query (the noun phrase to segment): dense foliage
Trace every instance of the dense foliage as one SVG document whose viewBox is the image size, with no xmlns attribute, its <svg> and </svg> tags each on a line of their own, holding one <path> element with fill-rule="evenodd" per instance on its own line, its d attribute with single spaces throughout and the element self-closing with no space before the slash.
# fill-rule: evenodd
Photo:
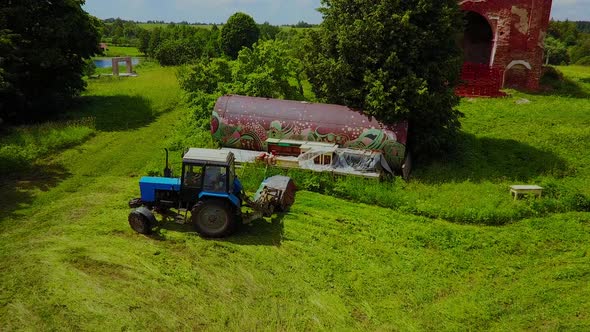
<svg viewBox="0 0 590 332">
<path fill-rule="evenodd" d="M 260 30 L 253 18 L 244 13 L 238 12 L 231 16 L 221 30 L 221 45 L 224 53 L 234 59 L 236 58 L 240 50 L 244 47 L 250 47 L 260 38 Z"/>
<path fill-rule="evenodd" d="M 590 22 L 553 21 L 551 20 L 548 30 L 548 36 L 545 41 L 545 49 L 546 47 L 545 57 L 547 63 L 556 65 L 563 64 L 569 64 L 588 65 L 588 60 L 590 57 Z"/>
<path fill-rule="evenodd" d="M 202 57 L 207 58 L 221 56 L 221 51 L 219 41 L 219 30 L 215 25 L 212 29 L 208 29 L 186 25 L 171 24 L 163 28 L 157 27 L 142 34 L 140 38 L 139 50 L 145 54 L 157 60 L 160 64 L 165 66 L 186 64 L 197 61 Z"/>
<path fill-rule="evenodd" d="M 575 23 L 579 31 L 585 33 L 590 33 L 590 21 L 579 21 Z"/>
<path fill-rule="evenodd" d="M 275 39 L 280 32 L 281 32 L 281 28 L 277 26 L 272 25 L 268 22 L 264 22 L 264 23 L 259 25 L 260 35 L 260 39 L 267 40 L 271 39 Z"/>
<path fill-rule="evenodd" d="M 569 63 L 570 59 L 567 49 L 566 44 L 552 36 L 547 36 L 544 43 L 545 45 L 544 55 L 546 64 L 556 65 L 565 64 Z"/>
<path fill-rule="evenodd" d="M 293 25 L 292 26 L 292 27 L 299 28 L 311 28 L 315 26 L 315 25 L 308 23 L 304 21 L 299 21 L 297 24 Z"/>
<path fill-rule="evenodd" d="M 144 54 L 155 59 L 163 66 L 179 65 L 198 62 L 202 58 L 213 58 L 222 56 L 224 53 L 235 59 L 239 51 L 244 46 L 249 47 L 260 38 L 264 40 L 274 40 L 281 32 L 280 28 L 267 22 L 258 25 L 248 16 L 242 13 L 238 13 L 229 18 L 224 40 L 221 35 L 221 30 L 215 25 L 208 27 L 190 25 L 186 22 L 156 25 L 146 29 L 144 24 L 118 19 L 110 19 L 104 20 L 101 29 L 103 33 L 102 41 L 109 45 L 130 46 L 135 46 Z M 222 50 L 222 43 L 225 40 L 224 48 Z"/>
<path fill-rule="evenodd" d="M 118 18 L 107 21 L 103 21 L 104 23 L 102 27 L 103 37 L 103 41 L 110 44 L 138 46 L 141 38 L 147 31 L 139 26 L 139 25 L 132 21 L 128 21 Z"/>
<path fill-rule="evenodd" d="M 98 51 L 99 37 L 97 27 L 98 21 L 87 14 L 81 7 L 84 1 L 80 0 L 19 0 L 21 1 L 0 2 L 0 117 L 18 121 L 31 120 L 45 117 L 53 112 L 57 112 L 70 98 L 79 94 L 85 87 L 82 75 L 86 60 Z"/>
<path fill-rule="evenodd" d="M 572 63 L 580 65 L 588 65 L 587 60 L 590 56 L 590 34 L 584 34 L 577 44 L 569 49 L 569 55 Z"/>
<path fill-rule="evenodd" d="M 235 61 L 230 61 L 224 58 L 218 58 L 206 61 L 202 61 L 193 66 L 190 70 L 179 75 L 181 87 L 188 93 L 189 101 L 195 111 L 195 118 L 200 121 L 201 126 L 207 126 L 210 119 L 210 113 L 216 99 L 220 96 L 226 94 L 238 94 L 250 96 L 299 100 L 303 98 L 301 91 L 301 83 L 297 76 L 298 70 L 302 65 L 297 60 L 289 56 L 289 49 L 284 42 L 276 40 L 269 40 L 256 42 L 251 49 L 247 48 L 242 49 Z M 290 83 L 298 81 L 297 85 Z"/>
<path fill-rule="evenodd" d="M 399 1 L 347 0 L 324 0 L 321 10 L 324 20 L 318 31 L 311 31 L 304 62 L 307 67 L 307 74 L 317 96 L 327 102 L 347 105 L 361 110 L 387 124 L 406 119 L 410 120 L 410 148 L 424 156 L 439 151 L 450 143 L 460 126 L 458 119 L 462 114 L 454 108 L 458 102 L 453 90 L 458 81 L 461 62 L 460 52 L 454 40 L 461 26 L 461 17 L 456 0 L 434 1 L 419 0 Z"/>
</svg>

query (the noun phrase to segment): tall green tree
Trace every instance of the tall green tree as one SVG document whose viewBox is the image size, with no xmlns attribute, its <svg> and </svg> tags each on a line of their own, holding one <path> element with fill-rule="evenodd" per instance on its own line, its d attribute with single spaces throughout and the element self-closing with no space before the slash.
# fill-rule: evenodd
<svg viewBox="0 0 590 332">
<path fill-rule="evenodd" d="M 303 99 L 303 95 L 299 93 L 298 87 L 290 83 L 295 77 L 298 64 L 298 60 L 290 56 L 288 48 L 283 42 L 274 40 L 267 40 L 255 43 L 251 49 L 245 48 L 240 51 L 234 69 L 234 80 L 231 92 L 250 96 L 287 99 Z"/>
<path fill-rule="evenodd" d="M 82 10 L 83 0 L 19 0 L 19 1 L 0 1 L 0 42 L 2 50 L 0 54 L 0 68 L 4 82 L 0 88 L 0 117 L 16 120 L 30 120 L 42 118 L 61 109 L 65 103 L 85 89 L 85 83 L 82 79 L 85 60 L 98 52 L 99 35 L 96 29 L 100 22 Z"/>
<path fill-rule="evenodd" d="M 251 49 L 245 48 L 240 51 L 237 60 L 231 61 L 226 58 L 204 59 L 179 74 L 179 81 L 181 86 L 187 93 L 188 100 L 194 112 L 194 119 L 201 126 L 206 127 L 210 122 L 211 110 L 217 98 L 225 94 L 238 94 L 261 97 L 295 99 L 304 99 L 298 86 L 290 84 L 297 76 L 295 69 L 300 65 L 298 60 L 289 55 L 289 51 L 284 42 L 275 40 L 268 40 L 255 43 Z"/>
<path fill-rule="evenodd" d="M 459 118 L 462 114 L 454 107 L 459 103 L 453 89 L 458 82 L 461 63 L 461 53 L 455 41 L 462 27 L 462 18 L 456 0 L 322 0 L 321 12 L 324 19 L 318 31 L 311 31 L 306 46 L 308 51 L 304 62 L 307 66 L 307 74 L 317 97 L 327 102 L 341 104 L 360 109 L 384 123 L 391 123 L 408 118 L 410 125 L 409 148 L 421 156 L 429 156 L 450 145 L 460 126 Z"/>
<path fill-rule="evenodd" d="M 559 40 L 551 36 L 547 36 L 544 41 L 545 49 L 545 60 L 546 64 L 556 65 L 565 64 L 569 64 L 569 57 L 566 45 Z"/>
<path fill-rule="evenodd" d="M 564 21 L 557 21 L 551 20 L 548 29 L 548 35 L 563 42 L 567 46 L 571 46 L 576 45 L 579 36 L 579 32 L 577 28 L 576 23 L 568 20 Z"/>
<path fill-rule="evenodd" d="M 221 30 L 221 45 L 224 53 L 233 59 L 237 58 L 239 51 L 244 47 L 250 48 L 260 37 L 260 29 L 252 17 L 244 13 L 238 12 L 231 16 Z"/>
<path fill-rule="evenodd" d="M 150 42 L 151 34 L 148 30 L 144 29 L 142 29 L 139 35 L 139 44 L 138 48 L 142 53 L 146 55 L 149 53 L 150 49 Z"/>
<path fill-rule="evenodd" d="M 578 45 L 571 47 L 569 51 L 571 62 L 577 64 L 584 64 L 579 61 L 585 58 L 590 57 L 590 36 L 589 34 L 587 38 L 581 38 L 578 43 Z M 583 62 L 587 64 L 587 59 Z"/>
</svg>

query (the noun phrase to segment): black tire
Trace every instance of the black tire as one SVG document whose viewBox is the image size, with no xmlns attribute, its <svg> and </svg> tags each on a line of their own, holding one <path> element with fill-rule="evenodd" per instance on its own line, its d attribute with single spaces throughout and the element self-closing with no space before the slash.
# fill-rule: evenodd
<svg viewBox="0 0 590 332">
<path fill-rule="evenodd" d="M 229 235 L 234 231 L 236 223 L 236 217 L 234 212 L 230 205 L 227 202 L 219 200 L 205 200 L 197 203 L 193 208 L 191 212 L 191 218 L 198 233 L 205 237 L 216 238 L 224 237 Z"/>
<path fill-rule="evenodd" d="M 141 234 L 150 234 L 152 229 L 152 226 L 150 220 L 145 216 L 139 212 L 138 211 L 134 211 L 130 213 L 128 218 L 129 224 L 134 231 Z"/>
</svg>

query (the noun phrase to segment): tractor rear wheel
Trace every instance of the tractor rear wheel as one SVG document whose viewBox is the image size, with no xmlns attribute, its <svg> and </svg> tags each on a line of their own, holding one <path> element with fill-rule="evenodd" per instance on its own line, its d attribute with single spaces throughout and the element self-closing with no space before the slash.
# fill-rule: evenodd
<svg viewBox="0 0 590 332">
<path fill-rule="evenodd" d="M 128 220 L 130 225 L 132 229 L 141 234 L 148 234 L 151 232 L 151 228 L 152 226 L 149 219 L 138 211 L 134 211 L 129 214 Z"/>
<path fill-rule="evenodd" d="M 216 238 L 228 236 L 232 233 L 235 227 L 235 215 L 232 208 L 227 202 L 219 200 L 205 200 L 197 203 L 193 208 L 191 212 L 191 217 L 198 233 L 206 237 Z"/>
</svg>

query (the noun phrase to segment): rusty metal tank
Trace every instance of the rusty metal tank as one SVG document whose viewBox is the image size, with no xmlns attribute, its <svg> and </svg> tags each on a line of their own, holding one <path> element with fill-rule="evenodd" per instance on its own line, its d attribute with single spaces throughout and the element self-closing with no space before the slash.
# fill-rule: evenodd
<svg viewBox="0 0 590 332">
<path fill-rule="evenodd" d="M 295 101 L 232 95 L 228 95 L 218 98 L 213 112 L 211 126 L 211 133 L 224 147 L 260 151 L 268 151 L 267 139 L 271 138 L 278 139 L 332 143 L 344 148 L 371 150 L 382 152 L 390 167 L 400 170 L 406 153 L 408 126 L 406 121 L 391 125 L 385 125 L 367 116 L 361 112 L 345 106 Z"/>
</svg>

